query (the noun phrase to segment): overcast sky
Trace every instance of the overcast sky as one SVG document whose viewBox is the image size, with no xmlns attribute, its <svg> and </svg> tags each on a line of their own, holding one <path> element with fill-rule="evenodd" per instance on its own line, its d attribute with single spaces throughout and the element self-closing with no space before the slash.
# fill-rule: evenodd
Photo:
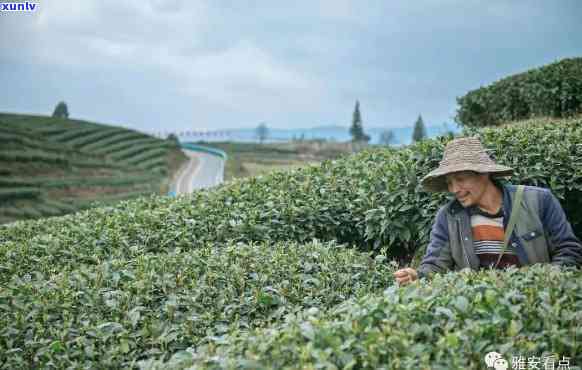
<svg viewBox="0 0 582 370">
<path fill-rule="evenodd" d="M 264 121 L 269 127 L 285 128 L 327 125 L 349 125 L 356 98 L 360 101 L 364 127 L 411 127 L 420 112 L 427 124 L 439 125 L 452 121 L 456 110 L 456 97 L 506 76 L 568 57 L 582 56 L 582 0 L 508 0 L 346 1 L 340 0 L 312 1 L 81 0 L 49 0 L 37 2 L 37 11 L 27 14 L 0 12 L 0 111 L 50 115 L 59 100 L 67 101 L 71 117 L 125 126 L 147 131 L 253 127 Z"/>
</svg>

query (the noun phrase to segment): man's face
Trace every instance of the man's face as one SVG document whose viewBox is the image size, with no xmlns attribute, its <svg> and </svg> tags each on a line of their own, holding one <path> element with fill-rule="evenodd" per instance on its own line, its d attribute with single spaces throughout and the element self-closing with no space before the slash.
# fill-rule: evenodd
<svg viewBox="0 0 582 370">
<path fill-rule="evenodd" d="M 488 179 L 488 174 L 481 174 L 470 171 L 462 171 L 446 175 L 446 179 L 449 192 L 453 193 L 462 206 L 466 208 L 478 204 L 485 191 Z"/>
</svg>

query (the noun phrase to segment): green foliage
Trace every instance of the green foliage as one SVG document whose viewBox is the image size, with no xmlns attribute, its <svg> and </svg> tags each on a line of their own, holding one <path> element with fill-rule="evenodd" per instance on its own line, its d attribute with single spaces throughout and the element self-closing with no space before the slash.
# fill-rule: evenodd
<svg viewBox="0 0 582 370">
<path fill-rule="evenodd" d="M 61 143 L 66 143 L 74 140 L 75 139 L 83 138 L 95 134 L 95 133 L 103 131 L 103 128 L 96 127 L 92 126 L 86 127 L 80 127 L 75 129 L 71 129 L 60 133 L 56 135 L 51 135 L 49 140 Z"/>
<path fill-rule="evenodd" d="M 412 142 L 418 142 L 423 140 L 427 138 L 427 134 L 425 124 L 420 114 L 419 116 L 415 122 L 415 123 L 412 136 Z"/>
<path fill-rule="evenodd" d="M 152 160 L 156 160 L 162 162 L 165 160 L 164 155 L 169 150 L 165 147 L 161 147 L 158 145 L 157 147 L 149 148 L 146 150 L 139 152 L 137 152 L 132 156 L 123 160 L 125 164 L 138 166 L 141 163 L 146 162 Z"/>
<path fill-rule="evenodd" d="M 0 362 L 4 368 L 88 367 L 129 368 L 139 359 L 183 350 L 193 345 L 218 341 L 228 332 L 264 327 L 306 309 L 325 310 L 353 297 L 360 297 L 373 292 L 380 292 L 388 286 L 392 269 L 380 260 L 337 245 L 313 242 L 308 244 L 206 245 L 192 251 L 167 250 L 147 251 L 138 246 L 130 246 L 120 250 L 111 250 L 112 256 L 103 259 L 89 250 L 80 249 L 73 253 L 85 262 L 62 269 L 54 269 L 49 260 L 39 269 L 29 271 L 26 261 L 15 261 L 5 254 L 0 259 L 3 277 L 3 288 L 0 292 Z M 17 245 L 5 244 L 1 249 L 10 253 Z M 108 248 L 107 242 L 101 242 L 94 249 Z M 27 251 L 30 257 L 36 256 L 35 248 Z M 60 259 L 70 259 L 71 255 L 61 255 Z M 52 253 L 62 254 L 56 248 Z"/>
<path fill-rule="evenodd" d="M 438 165 L 448 138 L 423 141 L 402 149 L 373 149 L 316 166 L 245 179 L 177 198 L 153 196 L 36 222 L 19 222 L 0 228 L 0 362 L 6 368 L 84 367 L 133 368 L 181 368 L 192 365 L 202 368 L 317 368 L 455 369 L 483 367 L 483 354 L 495 350 L 507 356 L 556 354 L 582 361 L 580 271 L 543 266 L 498 272 L 447 274 L 400 289 L 391 286 L 393 266 L 385 263 L 392 257 L 408 263 L 414 252 L 421 254 L 437 209 L 446 202 L 446 194 L 423 193 L 418 180 Z M 574 119 L 475 131 L 497 161 L 516 169 L 514 182 L 549 187 L 560 198 L 577 233 L 582 230 L 582 120 Z M 51 213 L 43 207 L 31 211 Z"/>
<path fill-rule="evenodd" d="M 23 220 L 33 218 L 59 216 L 68 213 L 74 212 L 77 209 L 61 202 L 48 200 L 45 198 L 38 196 L 33 197 L 11 197 L 0 209 L 0 220 L 8 219 L 8 221 Z M 0 193 L 2 193 L 2 189 L 0 189 Z M 33 200 L 27 202 L 26 200 Z"/>
<path fill-rule="evenodd" d="M 145 184 L 141 187 L 134 187 L 142 190 L 128 191 L 123 191 L 125 192 L 109 195 L 98 195 L 93 197 L 75 198 L 62 198 L 59 200 L 71 207 L 76 211 L 85 210 L 92 208 L 110 206 L 114 205 L 123 201 L 132 200 L 141 197 L 148 197 L 158 193 L 160 189 L 154 184 Z"/>
<path fill-rule="evenodd" d="M 72 139 L 67 140 L 67 144 L 75 148 L 82 148 L 88 144 L 97 142 L 107 137 L 110 137 L 117 133 L 123 132 L 127 133 L 127 130 L 123 128 L 105 128 L 98 130 L 93 133 L 88 133 L 82 136 Z"/>
<path fill-rule="evenodd" d="M 116 200 L 134 198 L 137 193 L 142 195 L 162 192 L 168 179 L 166 175 L 176 169 L 185 157 L 179 148 L 165 141 L 132 130 L 76 120 L 20 115 L 0 114 L 0 166 L 7 175 L 0 180 L 0 187 L 11 191 L 3 190 L 2 201 L 0 205 L 0 223 L 27 218 L 36 218 L 46 215 L 52 216 L 63 213 L 62 209 L 50 207 L 47 202 L 70 197 L 81 198 L 70 202 L 80 209 L 101 200 L 108 204 Z M 31 189 L 24 193 L 21 187 L 33 187 L 37 189 L 34 197 Z M 14 200 L 29 199 L 29 203 L 21 202 L 15 205 Z M 63 210 L 70 212 L 76 210 L 72 205 Z"/>
<path fill-rule="evenodd" d="M 144 134 L 132 131 L 127 131 L 123 132 L 119 131 L 109 136 L 88 144 L 81 148 L 85 151 L 90 151 L 100 155 L 107 155 L 116 151 L 127 147 L 129 142 L 130 143 L 136 142 L 141 143 L 137 140 L 146 140 L 148 143 L 155 139 Z"/>
<path fill-rule="evenodd" d="M 173 146 L 174 147 L 178 147 L 180 146 L 180 142 L 178 138 L 175 134 L 171 133 L 172 134 L 169 134 L 166 140 L 168 141 L 169 145 Z"/>
<path fill-rule="evenodd" d="M 350 134 L 352 137 L 352 141 L 359 142 L 368 142 L 370 139 L 370 137 L 364 133 L 361 115 L 359 105 L 359 101 L 356 101 L 356 103 L 353 114 L 352 120 L 352 124 L 350 128 Z"/>
<path fill-rule="evenodd" d="M 582 113 L 582 58 L 567 59 L 505 78 L 485 87 L 474 90 L 457 99 L 459 107 L 457 112 L 456 121 L 466 127 L 477 127 L 498 125 L 505 122 L 545 116 L 554 117 L 568 117 Z"/>
<path fill-rule="evenodd" d="M 143 156 L 153 155 L 153 157 L 163 157 L 169 147 L 173 147 L 177 148 L 173 143 L 169 142 L 161 142 L 152 142 L 148 144 L 143 144 L 138 146 L 130 145 L 128 144 L 125 148 L 110 154 L 109 157 L 116 160 L 126 161 L 130 161 L 136 158 L 143 158 Z"/>
<path fill-rule="evenodd" d="M 41 195 L 41 191 L 36 188 L 27 188 L 23 187 L 21 188 L 0 188 L 0 202 L 4 202 L 8 200 L 19 199 L 25 198 L 26 199 L 35 199 Z"/>
<path fill-rule="evenodd" d="M 69 116 L 68 108 L 65 102 L 61 101 L 57 105 L 54 110 L 52 116 L 56 118 L 68 118 Z"/>
<path fill-rule="evenodd" d="M 42 187 L 48 189 L 72 187 L 114 186 L 124 186 L 147 183 L 158 179 L 156 176 L 151 174 L 140 174 L 133 176 L 129 175 L 125 177 L 95 177 L 91 178 L 83 177 L 55 178 L 40 178 L 36 177 L 26 178 L 18 178 L 14 177 L 4 178 L 0 178 L 0 189 L 14 187 Z"/>
<path fill-rule="evenodd" d="M 403 149 L 370 149 L 352 156 L 288 172 L 277 172 L 259 177 L 234 181 L 212 190 L 201 191 L 175 201 L 156 197 L 125 204 L 114 211 L 95 210 L 95 214 L 80 215 L 76 222 L 93 224 L 93 233 L 72 231 L 68 239 L 59 242 L 59 248 L 66 250 L 77 248 L 79 239 L 89 244 L 105 237 L 111 243 L 143 244 L 151 249 L 167 243 L 184 248 L 194 248 L 207 243 L 221 243 L 231 240 L 243 242 L 265 241 L 269 242 L 286 241 L 306 242 L 314 238 L 355 245 L 362 250 L 387 250 L 388 256 L 409 263 L 414 253 L 421 253 L 428 242 L 430 229 L 437 211 L 447 200 L 447 193 L 424 193 L 419 180 L 438 165 L 448 138 L 426 140 Z M 582 126 L 579 119 L 560 123 L 552 121 L 523 128 L 487 129 L 477 133 L 498 162 L 517 169 L 512 182 L 548 187 L 560 198 L 576 233 L 582 234 L 582 145 Z M 67 220 L 26 226 L 35 232 L 21 237 L 10 234 L 25 243 L 31 235 L 47 233 L 51 235 L 63 228 L 68 229 Z M 113 225 L 109 222 L 112 211 L 120 220 Z M 162 236 L 158 230 L 165 230 Z"/>
<path fill-rule="evenodd" d="M 581 323 L 582 287 L 578 282 L 582 276 L 581 270 L 561 270 L 555 267 L 538 265 L 529 269 L 512 269 L 502 273 L 493 271 L 454 273 L 436 277 L 431 283 L 423 282 L 403 288 L 392 286 L 381 295 L 375 294 L 350 300 L 329 310 L 305 311 L 290 317 L 279 325 L 247 332 L 234 332 L 207 345 L 178 352 L 168 361 L 150 359 L 141 363 L 142 370 L 195 368 L 200 369 L 421 369 L 486 369 L 484 356 L 491 351 L 498 352 L 511 363 L 513 356 L 570 358 L 570 364 L 579 364 L 582 360 Z"/>
<path fill-rule="evenodd" d="M 61 167 L 68 167 L 72 166 L 89 167 L 121 168 L 119 165 L 114 163 L 95 158 L 87 158 L 83 156 L 73 157 L 67 156 L 67 152 L 55 152 L 48 150 L 37 150 L 33 149 L 27 150 L 14 150 L 4 150 L 0 151 L 0 161 L 11 162 L 29 163 L 33 162 L 50 164 Z"/>
<path fill-rule="evenodd" d="M 131 164 L 135 165 L 138 168 L 144 170 L 149 170 L 163 174 L 167 174 L 168 172 L 166 160 L 165 158 L 161 158 L 155 155 L 147 155 L 151 158 L 139 162 L 131 160 L 132 161 L 125 161 L 128 163 L 132 162 Z"/>
</svg>

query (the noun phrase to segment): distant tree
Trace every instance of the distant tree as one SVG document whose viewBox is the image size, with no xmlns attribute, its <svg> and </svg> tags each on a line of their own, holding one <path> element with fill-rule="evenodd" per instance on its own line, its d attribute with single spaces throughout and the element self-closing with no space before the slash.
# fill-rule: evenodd
<svg viewBox="0 0 582 370">
<path fill-rule="evenodd" d="M 269 134 L 269 130 L 265 123 L 261 123 L 256 129 L 256 135 L 260 142 L 261 143 L 263 143 L 267 138 Z"/>
<path fill-rule="evenodd" d="M 166 141 L 167 140 L 169 141 L 176 146 L 179 146 L 180 144 L 178 137 L 173 133 L 170 133 L 167 137 Z"/>
<path fill-rule="evenodd" d="M 391 130 L 385 130 L 381 133 L 380 137 L 379 142 L 380 140 L 380 144 L 388 146 L 395 142 L 396 140 L 394 132 Z"/>
<path fill-rule="evenodd" d="M 53 113 L 52 116 L 58 118 L 68 118 L 69 114 L 67 105 L 64 101 L 60 101 L 55 108 Z"/>
<path fill-rule="evenodd" d="M 361 115 L 359 105 L 359 101 L 356 101 L 356 103 L 353 114 L 352 120 L 352 124 L 350 128 L 350 134 L 352 137 L 352 141 L 357 142 L 368 142 L 370 139 L 370 137 L 364 133 Z"/>
<path fill-rule="evenodd" d="M 413 132 L 412 139 L 413 142 L 417 142 L 426 139 L 427 136 L 426 129 L 425 125 L 421 116 L 420 114 L 415 123 Z"/>
</svg>

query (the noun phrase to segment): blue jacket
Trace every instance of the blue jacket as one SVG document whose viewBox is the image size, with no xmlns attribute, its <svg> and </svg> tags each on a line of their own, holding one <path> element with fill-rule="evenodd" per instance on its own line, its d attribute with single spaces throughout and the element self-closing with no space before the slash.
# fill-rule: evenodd
<svg viewBox="0 0 582 370">
<path fill-rule="evenodd" d="M 582 262 L 582 246 L 579 240 L 575 235 L 557 198 L 547 189 L 530 186 L 526 186 L 523 194 L 521 211 L 510 239 L 508 247 L 515 252 L 522 266 L 538 263 L 551 263 L 556 265 L 573 266 L 580 266 Z M 458 200 L 453 200 L 439 210 L 432 228 L 429 245 L 418 270 L 419 277 L 424 277 L 436 272 L 444 272 L 448 270 L 459 270 L 467 267 L 476 270 L 480 268 L 479 260 L 474 250 L 469 211 L 462 207 Z M 503 194 L 504 229 L 506 228 L 511 212 L 517 186 L 503 185 L 496 182 Z"/>
</svg>

